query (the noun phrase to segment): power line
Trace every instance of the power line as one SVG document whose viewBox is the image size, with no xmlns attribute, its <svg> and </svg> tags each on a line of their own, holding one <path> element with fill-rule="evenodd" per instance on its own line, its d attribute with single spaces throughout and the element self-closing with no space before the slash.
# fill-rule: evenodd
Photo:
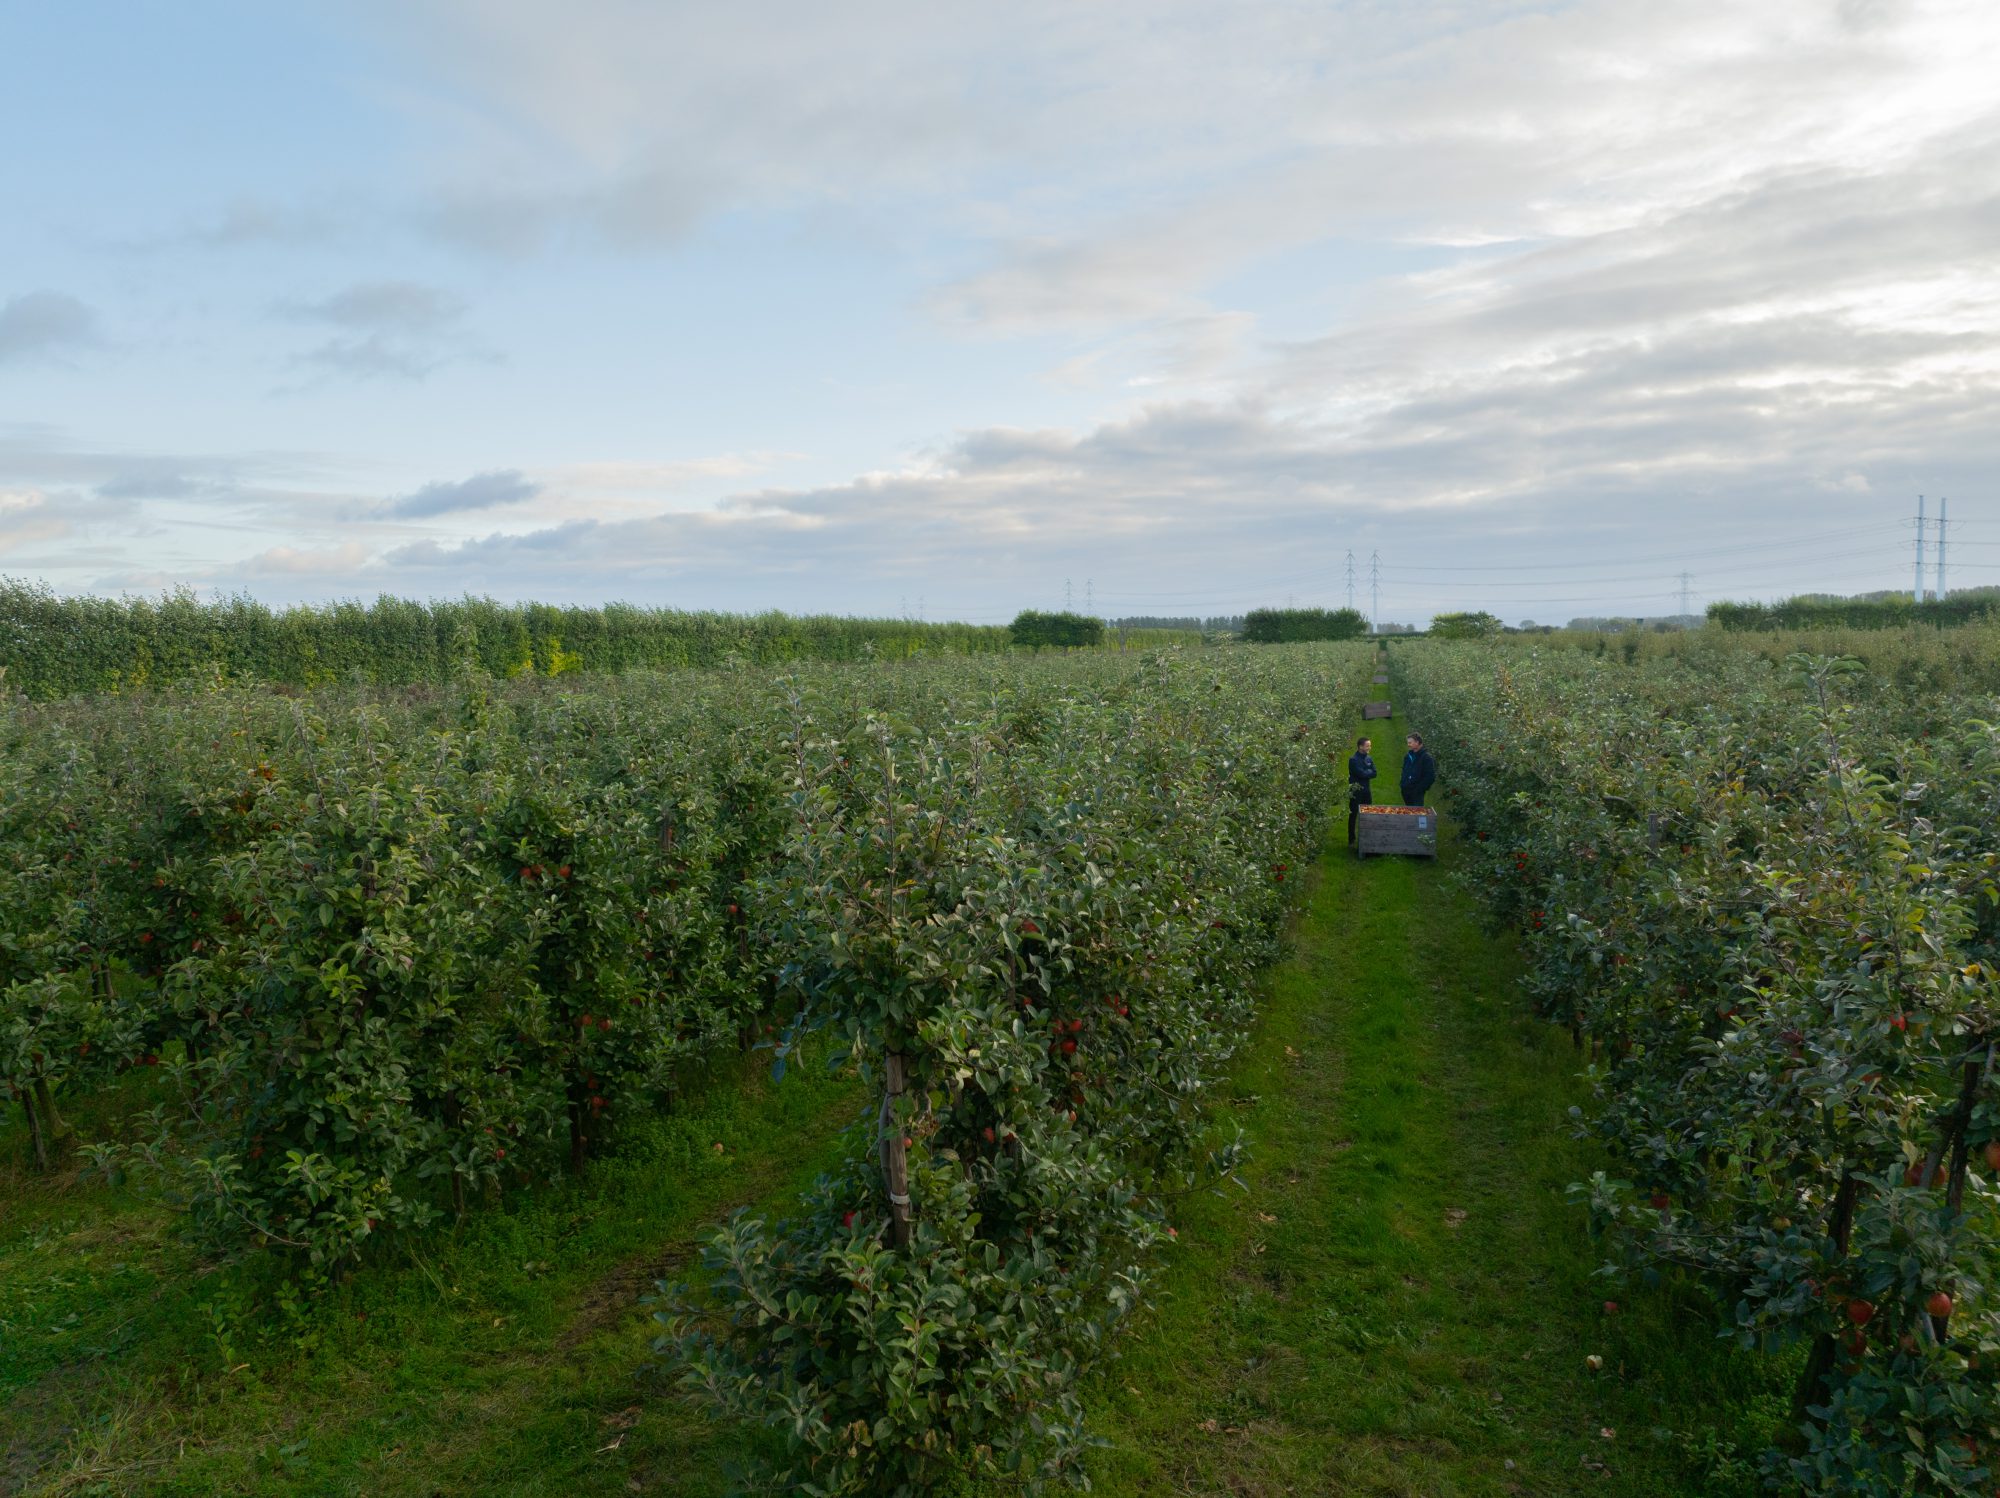
<svg viewBox="0 0 2000 1498">
<path fill-rule="evenodd" d="M 1613 562 L 1602 559 L 1466 566 L 1440 566 L 1380 563 L 1380 571 L 1394 579 L 1424 580 L 1440 574 L 1534 573 L 1537 578 L 1525 586 L 1545 586 L 1549 573 L 1585 571 L 1619 565 L 1622 557 Z M 1250 589 L 1274 590 L 1325 575 L 1322 566 L 1264 578 L 1246 588 L 1213 597 L 1243 597 Z M 1655 562 L 1696 561 L 1742 555 L 1745 542 L 1687 551 L 1651 554 Z M 1820 560 L 1841 560 L 1850 557 L 1879 557 L 1879 550 L 1800 554 L 1786 541 L 1768 543 L 1773 551 L 1781 550 L 1787 565 Z M 1881 522 L 1822 533 L 1813 539 L 1820 543 L 1837 542 L 1900 529 L 1909 522 Z M 1192 598 L 1206 589 L 1187 592 L 1163 590 L 1107 591 L 1107 597 L 1133 599 Z M 1720 574 L 1769 572 L 1769 562 L 1722 569 Z M 1579 581 L 1603 583 L 1626 579 L 1601 575 Z M 1632 575 L 1633 582 L 1647 580 L 1655 574 Z"/>
<path fill-rule="evenodd" d="M 1600 560 L 1567 562 L 1559 561 L 1471 566 L 1454 566 L 1394 565 L 1387 569 L 1392 572 L 1433 572 L 1550 571 L 1597 567 L 1605 564 Z M 1706 560 L 1714 557 L 1739 555 L 1745 547 L 1742 542 L 1687 552 L 1653 554 L 1652 560 L 1669 562 Z M 1902 529 L 1908 522 L 1878 522 L 1870 524 L 1821 533 L 1813 539 L 1822 543 Z"/>
<path fill-rule="evenodd" d="M 1385 562 L 1378 570 L 1391 581 L 1433 592 L 1441 591 L 1478 593 L 1504 589 L 1547 589 L 1561 582 L 1587 587 L 1656 581 L 1658 573 L 1604 575 L 1558 579 L 1542 576 L 1529 579 L 1484 580 L 1454 577 L 1434 581 L 1425 568 L 1395 566 Z M 1784 562 L 1788 567 L 1824 565 L 1848 561 L 1880 562 L 1880 547 L 1860 549 L 1785 553 Z M 1256 591 L 1273 592 L 1276 580 L 1265 580 L 1222 592 L 1207 593 L 1198 590 L 1149 592 L 1114 596 L 1148 599 L 1236 599 Z M 1716 577 L 1767 575 L 1773 568 L 1769 561 L 1715 569 L 1705 575 Z M 1436 571 L 1451 574 L 1459 569 L 1441 568 Z M 1971 543 L 1996 546 L 2000 543 Z"/>
</svg>

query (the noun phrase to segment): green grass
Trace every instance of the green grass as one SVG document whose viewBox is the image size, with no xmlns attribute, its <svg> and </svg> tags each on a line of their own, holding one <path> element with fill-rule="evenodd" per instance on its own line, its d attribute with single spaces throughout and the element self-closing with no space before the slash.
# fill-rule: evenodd
<svg viewBox="0 0 2000 1498">
<path fill-rule="evenodd" d="M 1245 1186 L 1191 1204 L 1149 1324 L 1099 1382 L 1095 1426 L 1110 1443 L 1092 1467 L 1102 1494 L 1713 1495 L 1746 1493 L 1784 1392 L 1769 1366 L 1713 1340 L 1711 1313 L 1687 1292 L 1622 1288 L 1595 1273 L 1604 1257 L 1564 1190 L 1598 1163 L 1566 1114 L 1587 1096 L 1567 1034 L 1524 1017 L 1511 941 L 1482 932 L 1466 894 L 1448 884 L 1449 843 L 1439 864 L 1325 854 L 1290 957 L 1273 972 L 1263 1024 L 1232 1076 L 1228 1106 L 1253 1146 Z"/>
<path fill-rule="evenodd" d="M 1597 1163 L 1566 1115 L 1586 1094 L 1566 1035 L 1524 1017 L 1511 941 L 1486 935 L 1444 866 L 1384 859 L 1363 865 L 1330 848 L 1294 931 L 1294 955 L 1271 972 L 1264 1019 L 1229 1077 L 1222 1112 L 1251 1138 L 1247 1188 L 1191 1198 L 1152 1310 L 1095 1385 L 1096 1487 L 1105 1494 L 1726 1495 L 1753 1491 L 1750 1470 L 1783 1400 L 1774 1371 L 1712 1340 L 1708 1310 L 1683 1291 L 1618 1288 L 1595 1274 L 1601 1255 L 1563 1191 Z M 851 1085 L 799 1068 L 779 1087 L 749 1058 L 720 1072 L 676 1113 L 645 1123 L 581 1178 L 476 1214 L 402 1265 L 378 1265 L 285 1316 L 265 1278 L 203 1264 L 170 1231 L 166 1214 L 129 1191 L 27 1172 L 18 1126 L 0 1141 L 0 1493 L 722 1493 L 752 1438 L 657 1390 L 641 1293 L 689 1261 L 705 1227 L 738 1203 L 782 1210 L 840 1149 L 836 1131 L 861 1105 Z"/>
<path fill-rule="evenodd" d="M 685 1401 L 660 1397 L 648 1348 L 655 1329 L 639 1297 L 692 1262 L 705 1227 L 740 1203 L 783 1209 L 839 1152 L 838 1131 L 860 1108 L 854 1086 L 801 1066 L 775 1087 L 759 1058 L 724 1067 L 679 1110 L 632 1129 L 614 1154 L 571 1183 L 536 1190 L 421 1245 L 407 1264 L 373 1266 L 287 1315 L 274 1301 L 267 1276 L 204 1265 L 171 1232 L 165 1213 L 129 1192 L 27 1173 L 17 1137 L 0 1142 L 0 1493 L 333 1494 L 728 1492 L 727 1470 L 747 1452 L 747 1435 L 715 1426 Z"/>
</svg>

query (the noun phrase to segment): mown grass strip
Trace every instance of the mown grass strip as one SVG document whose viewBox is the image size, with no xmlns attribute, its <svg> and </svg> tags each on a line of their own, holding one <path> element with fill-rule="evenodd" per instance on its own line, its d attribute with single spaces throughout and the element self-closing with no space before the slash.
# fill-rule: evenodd
<svg viewBox="0 0 2000 1498">
<path fill-rule="evenodd" d="M 1574 1138 L 1567 1110 L 1586 1096 L 1566 1034 L 1524 1016 L 1511 942 L 1480 931 L 1468 897 L 1448 883 L 1449 842 L 1441 862 L 1353 861 L 1342 847 L 1327 848 L 1290 957 L 1273 972 L 1262 1026 L 1232 1074 L 1230 1109 L 1253 1144 L 1246 1190 L 1196 1198 L 1183 1217 L 1180 1254 L 1161 1285 L 1153 1317 L 1101 1382 L 1096 1425 L 1109 1442 L 1092 1474 L 1104 1494 L 1233 1493 L 1720 1495 L 1754 1490 L 1752 1462 L 1781 1398 L 1764 1369 L 1708 1337 L 1707 1320 L 1670 1287 L 1634 1293 L 1596 1275 L 1601 1257 L 1564 1189 L 1594 1168 L 1594 1149 Z"/>
<path fill-rule="evenodd" d="M 128 1194 L 12 1178 L 0 1258 L 0 1305 L 15 1313 L 14 1344 L 39 1348 L 35 1377 L 14 1379 L 0 1410 L 0 1445 L 10 1453 L 5 1491 L 50 1495 L 91 1493 L 538 1494 L 627 1491 L 728 1492 L 727 1471 L 753 1433 L 721 1429 L 682 1401 L 653 1397 L 645 1291 L 694 1260 L 707 1227 L 738 1204 L 783 1210 L 838 1153 L 839 1131 L 861 1107 L 852 1082 L 803 1066 L 774 1086 L 761 1056 L 722 1068 L 677 1110 L 630 1127 L 615 1152 L 581 1177 L 470 1217 L 458 1232 L 417 1245 L 408 1264 L 373 1266 L 288 1319 L 274 1319 L 268 1286 L 240 1273 L 207 1273 L 170 1234 L 164 1214 Z"/>
</svg>

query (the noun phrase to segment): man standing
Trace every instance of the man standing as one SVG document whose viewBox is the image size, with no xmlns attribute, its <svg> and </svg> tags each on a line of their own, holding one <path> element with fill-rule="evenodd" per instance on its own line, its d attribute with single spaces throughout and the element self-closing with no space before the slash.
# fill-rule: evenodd
<svg viewBox="0 0 2000 1498">
<path fill-rule="evenodd" d="M 1372 803 L 1372 781 L 1378 773 L 1372 757 L 1372 741 L 1365 736 L 1357 741 L 1356 752 L 1351 756 L 1348 765 L 1349 814 L 1347 832 L 1348 845 L 1353 846 L 1356 841 L 1356 827 L 1359 807 Z"/>
<path fill-rule="evenodd" d="M 1420 734 L 1411 734 L 1407 739 L 1407 751 L 1401 774 L 1401 788 L 1405 806 L 1423 806 L 1425 796 L 1435 780 L 1437 767 L 1434 758 L 1424 746 L 1424 740 Z"/>
</svg>

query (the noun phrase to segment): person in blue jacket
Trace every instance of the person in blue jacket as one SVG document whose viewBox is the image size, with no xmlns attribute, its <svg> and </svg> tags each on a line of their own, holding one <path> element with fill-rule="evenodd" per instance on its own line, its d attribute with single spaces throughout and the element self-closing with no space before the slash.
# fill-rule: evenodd
<svg viewBox="0 0 2000 1498">
<path fill-rule="evenodd" d="M 1356 842 L 1356 827 L 1359 807 L 1372 803 L 1372 780 L 1376 777 L 1377 771 L 1372 755 L 1372 741 L 1365 736 L 1357 741 L 1356 752 L 1351 756 L 1348 765 L 1349 812 L 1347 834 L 1349 846 Z"/>
<path fill-rule="evenodd" d="M 1424 806 L 1424 797 L 1435 781 L 1437 770 L 1435 759 L 1425 747 L 1421 734 L 1410 734 L 1407 739 L 1407 751 L 1401 773 L 1401 789 L 1405 806 Z"/>
</svg>

